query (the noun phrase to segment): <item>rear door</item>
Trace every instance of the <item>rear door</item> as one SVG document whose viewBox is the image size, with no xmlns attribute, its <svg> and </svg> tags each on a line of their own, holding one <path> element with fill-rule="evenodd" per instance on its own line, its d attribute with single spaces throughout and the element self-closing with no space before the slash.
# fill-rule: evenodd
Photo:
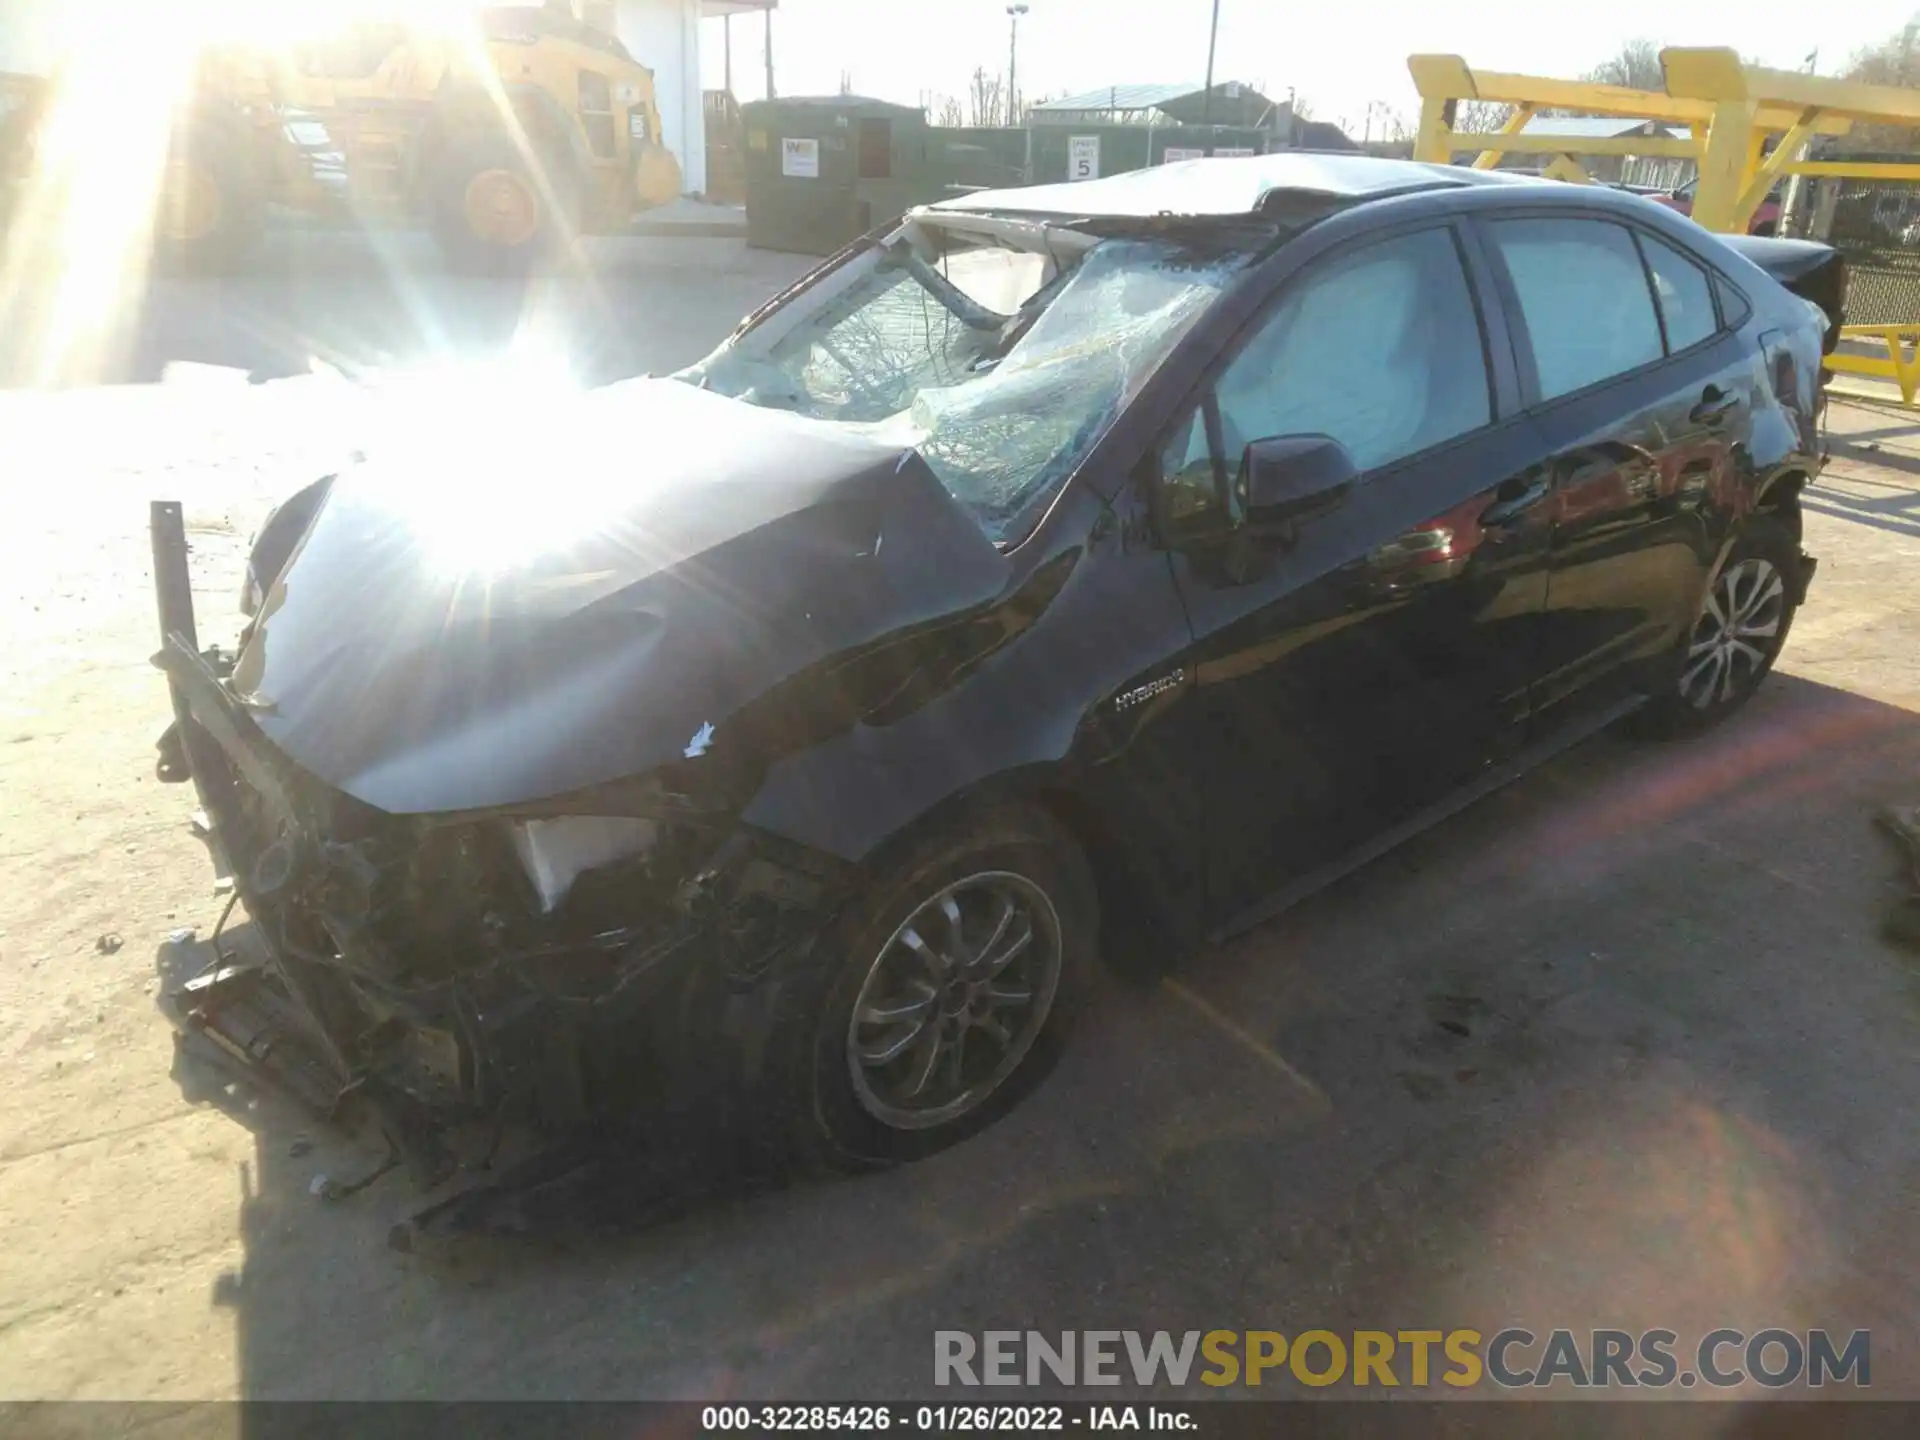
<svg viewBox="0 0 1920 1440">
<path fill-rule="evenodd" d="M 1481 225 L 1515 324 L 1521 382 L 1549 471 L 1552 560 L 1544 614 L 1539 623 L 1534 707 L 1538 727 L 1551 728 L 1575 711 L 1603 707 L 1657 683 L 1692 621 L 1712 558 L 1711 502 L 1727 488 L 1753 409 L 1752 359 L 1722 320 L 1709 273 L 1683 250 L 1646 231 L 1605 218 L 1562 214 L 1489 219 Z"/>
</svg>

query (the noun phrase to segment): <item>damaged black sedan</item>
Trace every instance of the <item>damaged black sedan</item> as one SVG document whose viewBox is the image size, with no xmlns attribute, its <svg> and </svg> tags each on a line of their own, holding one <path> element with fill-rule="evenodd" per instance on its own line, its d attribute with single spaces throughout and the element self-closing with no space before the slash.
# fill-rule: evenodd
<svg viewBox="0 0 1920 1440">
<path fill-rule="evenodd" d="M 1649 730 L 1697 730 L 1739 706 L 1770 670 L 1813 569 L 1800 544 L 1799 490 L 1818 472 L 1815 413 L 1838 268 L 1824 248 L 1775 242 L 1749 258 L 1653 205 L 1616 192 L 1400 162 L 1285 154 L 1190 163 L 1091 183 L 986 194 L 921 210 L 827 262 L 686 373 L 588 392 L 520 445 L 506 425 L 381 453 L 291 500 L 259 539 L 238 655 L 199 652 L 169 507 L 155 507 L 163 638 L 177 717 L 162 771 L 195 781 L 260 953 L 223 952 L 170 999 L 179 1024 L 330 1108 L 351 1094 L 428 1183 L 473 1160 L 466 1132 L 634 1143 L 646 1120 L 672 1116 L 756 1167 L 863 1166 L 926 1155 L 1004 1113 L 1059 1056 L 1098 956 L 1147 972 L 1253 922 L 1584 735 L 1631 713 Z"/>
</svg>

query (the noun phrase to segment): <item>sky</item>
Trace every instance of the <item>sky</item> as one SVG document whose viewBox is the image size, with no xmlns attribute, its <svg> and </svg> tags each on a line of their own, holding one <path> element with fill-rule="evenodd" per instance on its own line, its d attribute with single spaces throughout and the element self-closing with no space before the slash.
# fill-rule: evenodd
<svg viewBox="0 0 1920 1440">
<path fill-rule="evenodd" d="M 1276 100 L 1295 89 L 1319 119 L 1341 122 L 1355 136 L 1382 129 L 1382 105 L 1411 122 L 1418 104 L 1404 65 L 1408 53 L 1457 52 L 1479 68 L 1571 77 L 1604 60 L 1628 40 L 1645 37 L 1659 44 L 1728 45 L 1769 65 L 1799 70 L 1817 48 L 1819 73 L 1835 74 L 1855 50 L 1896 33 L 1920 8 L 1920 0 L 1612 0 L 1590 7 L 1557 7 L 1540 0 L 1221 0 L 1216 79 L 1249 82 Z M 781 94 L 835 93 L 845 72 L 855 92 L 912 104 L 965 95 L 976 65 L 1004 76 L 1008 55 L 1007 0 L 780 0 L 773 21 L 776 79 Z M 1121 83 L 1198 82 L 1206 71 L 1209 0 L 1026 0 L 1030 12 L 1020 19 L 1019 86 L 1023 96 L 1054 96 Z M 121 8 L 147 20 L 197 11 L 247 17 L 250 23 L 384 6 L 434 10 L 473 4 L 475 0 L 0 0 L 0 70 L 15 52 L 62 21 L 93 36 L 131 30 L 99 19 Z M 733 20 L 734 90 L 744 100 L 764 95 L 762 25 L 758 15 Z M 724 76 L 723 21 L 703 21 L 703 87 L 718 88 Z"/>
<path fill-rule="evenodd" d="M 1404 64 L 1410 52 L 1455 52 L 1482 69 L 1572 77 L 1602 61 L 1632 38 L 1679 45 L 1728 45 L 1768 65 L 1799 70 L 1817 48 L 1819 73 L 1835 74 L 1853 51 L 1897 32 L 1918 9 L 1913 0 L 1849 0 L 1836 4 L 1772 0 L 1611 0 L 1600 6 L 1558 7 L 1536 0 L 1424 0 L 1221 0 L 1216 80 L 1242 80 L 1279 100 L 1292 88 L 1311 103 L 1315 118 L 1340 121 L 1357 137 L 1365 130 L 1369 103 L 1389 106 L 1411 121 L 1419 105 Z M 963 95 L 976 65 L 1004 76 L 1008 59 L 1006 0 L 780 0 L 773 20 L 776 84 L 783 95 L 832 93 L 845 70 L 856 93 L 912 104 L 932 95 Z M 1205 75 L 1210 0 L 1027 0 L 1030 12 L 1019 20 L 1019 89 L 1024 96 L 1059 95 L 1119 83 L 1196 82 Z M 761 19 L 743 15 L 732 22 L 734 91 L 745 101 L 764 95 Z M 707 20 L 702 45 L 705 88 L 718 88 L 723 77 L 722 21 Z"/>
</svg>

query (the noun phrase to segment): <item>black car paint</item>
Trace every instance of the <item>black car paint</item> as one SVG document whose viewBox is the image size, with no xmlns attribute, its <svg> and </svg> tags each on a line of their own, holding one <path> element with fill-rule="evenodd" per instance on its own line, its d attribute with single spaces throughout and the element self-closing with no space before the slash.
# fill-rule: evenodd
<svg viewBox="0 0 1920 1440">
<path fill-rule="evenodd" d="M 793 755 L 742 818 L 849 860 L 872 854 L 915 821 L 981 786 L 1059 792 L 1125 869 L 1112 891 L 1163 896 L 1179 910 L 1152 916 L 1157 932 L 1197 937 L 1322 862 L 1544 733 L 1561 711 L 1605 707 L 1629 688 L 1653 688 L 1737 524 L 1779 480 L 1794 484 L 1818 470 L 1811 426 L 1821 345 L 1808 315 L 1755 266 L 1639 198 L 1546 186 L 1523 195 L 1495 187 L 1406 194 L 1356 206 L 1322 222 L 1254 268 L 1187 337 L 1096 450 L 1031 537 L 1012 552 L 1013 579 L 1076 550 L 1085 556 L 1053 611 L 1007 657 L 903 724 Z M 1401 467 L 1404 488 L 1379 475 L 1331 514 L 1303 526 L 1292 550 L 1249 583 L 1201 578 L 1194 554 L 1168 550 L 1170 591 L 1139 558 L 1155 550 L 1147 508 L 1131 502 L 1144 455 L 1260 310 L 1318 256 L 1398 227 L 1445 222 L 1472 229 L 1475 215 L 1522 211 L 1612 219 L 1643 228 L 1724 272 L 1754 305 L 1744 324 L 1701 347 L 1543 407 L 1533 397 L 1523 341 L 1495 287 L 1482 290 L 1500 412 L 1494 428 Z M 1709 435 L 1684 422 L 1636 478 L 1589 460 L 1618 454 L 1612 411 L 1684 416 L 1716 378 L 1752 397 Z M 1390 542 L 1456 513 L 1473 546 L 1444 581 L 1421 578 L 1410 598 L 1366 561 Z M 1763 384 L 1756 337 L 1771 330 L 1795 331 L 1796 391 L 1785 398 Z M 1506 535 L 1472 534 L 1485 507 L 1547 479 L 1547 502 Z M 1108 593 L 1126 623 L 1082 647 L 1080 593 Z M 1440 751 L 1425 720 L 1434 704 L 1472 738 L 1467 751 Z M 1183 683 L 1124 716 L 1114 702 L 1132 686 L 1177 673 Z M 1513 648 L 1556 664 L 1515 685 Z M 1096 527 L 1079 495 L 1105 496 L 1115 512 Z M 1192 638 L 1169 648 L 1174 613 L 1186 616 Z M 1554 575 L 1598 586 L 1552 594 Z M 1107 737 L 1117 725 L 1127 732 L 1119 757 Z M 1350 759 L 1313 767 L 1330 746 Z M 1513 614 L 1539 596 L 1537 614 Z M 832 795 L 830 807 L 796 799 Z"/>
<path fill-rule="evenodd" d="M 1252 913 L 1275 892 L 1485 776 L 1495 764 L 1633 693 L 1657 687 L 1741 519 L 1811 476 L 1821 330 L 1808 311 L 1740 256 L 1654 204 L 1604 190 L 1490 184 L 1386 195 L 1333 212 L 1261 258 L 1178 344 L 1020 543 L 996 553 L 913 457 L 846 446 L 806 463 L 802 421 L 749 414 L 707 430 L 705 455 L 765 480 L 733 491 L 743 504 L 574 606 L 528 603 L 531 618 L 395 646 L 385 678 L 366 669 L 368 649 L 404 602 L 430 599 L 436 626 L 452 595 L 422 589 L 399 568 L 357 602 L 339 590 L 345 633 L 312 627 L 308 657 L 276 654 L 276 615 L 302 587 L 315 527 L 272 588 L 233 687 L 257 695 L 257 728 L 300 765 L 370 804 L 437 822 L 483 812 L 619 810 L 618 779 L 660 765 L 689 793 L 708 786 L 731 834 L 696 880 L 704 888 L 641 967 L 703 994 L 702 967 L 723 973 L 726 999 L 698 1008 L 746 1034 L 771 1024 L 776 1002 L 758 981 L 814 943 L 843 900 L 909 838 L 993 798 L 1017 794 L 1052 809 L 1095 859 L 1112 942 L 1128 938 L 1165 960 Z M 1494 394 L 1490 427 L 1376 475 L 1278 541 L 1223 534 L 1164 545 L 1155 524 L 1152 454 L 1243 332 L 1315 259 L 1394 229 L 1446 225 L 1458 238 L 1478 298 Z M 1537 403 L 1525 337 L 1480 220 L 1516 211 L 1613 219 L 1655 235 L 1717 269 L 1751 305 L 1738 327 L 1697 348 L 1549 405 Z M 337 481 L 319 520 L 356 539 L 355 481 Z M 645 1021 L 680 1045 L 692 1027 L 689 1001 Z M 1713 423 L 1689 419 L 1711 386 L 1737 398 Z M 614 964 L 605 981 L 631 1024 L 633 991 Z M 681 756 L 695 727 L 712 722 L 711 754 Z M 1442 529 L 1452 545 L 1444 564 L 1415 563 Z M 774 897 L 768 923 L 741 923 L 753 896 Z M 1763 336 L 1788 363 L 1769 370 Z M 677 482 L 717 496 L 688 469 Z"/>
<path fill-rule="evenodd" d="M 1729 248 L 1795 294 L 1821 308 L 1828 320 L 1823 339 L 1823 348 L 1830 351 L 1838 341 L 1846 292 L 1846 266 L 1843 252 L 1823 243 L 1798 239 L 1746 236 L 1717 237 Z"/>
<path fill-rule="evenodd" d="M 271 509 L 250 544 L 241 602 L 242 612 L 250 619 L 257 613 L 268 586 L 279 573 L 313 522 L 336 477 L 328 474 L 308 484 Z"/>
<path fill-rule="evenodd" d="M 488 809 L 567 795 L 678 761 L 708 724 L 716 766 L 748 747 L 756 763 L 843 726 L 884 701 L 885 669 L 872 656 L 925 624 L 942 632 L 1007 589 L 1007 563 L 911 451 L 662 381 L 639 381 L 591 396 L 593 409 L 641 433 L 703 435 L 700 447 L 668 446 L 615 502 L 566 514 L 560 479 L 531 501 L 519 474 L 475 482 L 456 497 L 411 494 L 407 479 L 376 462 L 339 476 L 294 559 L 269 589 L 233 675 L 266 737 L 320 780 L 388 813 L 414 815 Z M 510 553 L 479 569 L 447 553 L 466 534 L 496 536 Z M 795 694 L 805 674 L 826 677 L 811 696 Z"/>
</svg>

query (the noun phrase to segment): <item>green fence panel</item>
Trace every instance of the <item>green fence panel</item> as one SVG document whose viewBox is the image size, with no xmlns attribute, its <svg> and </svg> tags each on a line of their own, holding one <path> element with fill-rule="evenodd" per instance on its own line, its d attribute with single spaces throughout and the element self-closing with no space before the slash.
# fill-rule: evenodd
<svg viewBox="0 0 1920 1440">
<path fill-rule="evenodd" d="M 919 110 L 858 97 L 842 96 L 753 102 L 743 107 L 748 244 L 823 255 L 918 205 L 972 191 L 1097 178 L 1205 154 L 1265 154 L 1271 137 L 1264 131 L 1222 126 L 1044 125 L 1030 127 L 928 127 Z"/>
<path fill-rule="evenodd" d="M 1212 154 L 1265 154 L 1271 137 L 1264 131 L 1224 127 L 1115 125 L 1049 125 L 1033 127 L 1033 183 L 1055 183 L 1072 179 L 1091 179 L 1145 168 L 1172 160 L 1199 158 L 1212 146 Z"/>
</svg>

